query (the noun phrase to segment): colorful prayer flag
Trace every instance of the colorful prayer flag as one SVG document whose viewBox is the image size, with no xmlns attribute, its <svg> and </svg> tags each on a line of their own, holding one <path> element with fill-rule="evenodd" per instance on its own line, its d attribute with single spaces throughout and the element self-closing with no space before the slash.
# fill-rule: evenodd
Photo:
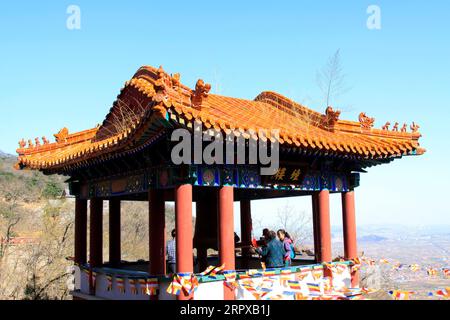
<svg viewBox="0 0 450 320">
<path fill-rule="evenodd" d="M 138 279 L 139 287 L 142 295 L 143 294 L 147 294 L 147 280 L 145 279 Z"/>
<path fill-rule="evenodd" d="M 193 274 L 191 273 L 179 273 L 178 276 L 178 280 L 181 285 L 183 291 L 185 295 L 188 295 L 195 291 L 198 286 L 198 281 L 197 277 Z"/>
<path fill-rule="evenodd" d="M 238 284 L 236 282 L 236 271 L 235 271 L 227 270 L 229 271 L 224 271 L 223 274 L 224 275 L 226 280 L 224 283 L 224 284 L 232 290 L 233 290 L 238 287 Z"/>
<path fill-rule="evenodd" d="M 131 293 L 134 294 L 138 294 L 136 283 L 136 280 L 132 278 L 129 278 L 128 280 Z"/>
<path fill-rule="evenodd" d="M 411 291 L 393 290 L 392 290 L 388 292 L 393 298 L 395 300 L 409 300 L 410 295 L 415 294 L 415 292 Z"/>
<path fill-rule="evenodd" d="M 376 289 L 372 289 L 363 287 L 361 288 L 362 292 L 364 292 L 365 294 L 369 294 L 379 291 Z"/>
<path fill-rule="evenodd" d="M 393 265 L 392 269 L 395 270 L 399 270 L 403 265 L 399 263 L 397 263 Z"/>
<path fill-rule="evenodd" d="M 260 300 L 260 295 L 257 291 L 255 287 L 255 285 L 252 280 L 246 280 L 240 282 L 240 286 L 249 292 L 258 300 Z"/>
<path fill-rule="evenodd" d="M 119 291 L 119 292 L 124 293 L 125 293 L 125 290 L 124 279 L 120 277 L 116 277 L 116 281 L 117 287 Z"/>
<path fill-rule="evenodd" d="M 361 288 L 344 288 L 343 293 L 346 297 L 350 297 L 358 295 L 361 295 L 363 291 Z"/>
<path fill-rule="evenodd" d="M 428 268 L 427 270 L 427 274 L 431 276 L 433 276 L 437 275 L 438 271 L 436 269 L 432 268 Z"/>
<path fill-rule="evenodd" d="M 331 277 L 326 277 L 322 279 L 322 280 L 324 287 L 324 291 L 325 293 L 329 293 L 331 292 L 333 288 L 332 279 Z"/>
<path fill-rule="evenodd" d="M 272 276 L 276 275 L 276 271 L 273 269 L 266 269 L 265 271 L 264 269 L 263 275 L 266 276 Z"/>
<path fill-rule="evenodd" d="M 264 272 L 262 272 L 257 269 L 250 269 L 249 271 L 248 269 L 248 274 L 251 276 L 256 277 L 265 275 L 262 273 Z"/>
<path fill-rule="evenodd" d="M 206 269 L 202 272 L 199 274 L 202 276 L 208 275 L 208 274 L 217 267 L 213 266 L 208 266 L 207 269 Z"/>
<path fill-rule="evenodd" d="M 149 278 L 145 280 L 145 294 L 150 295 L 157 295 L 159 287 L 158 278 Z M 143 288 L 142 286 L 141 289 Z"/>
<path fill-rule="evenodd" d="M 307 283 L 308 291 L 309 289 L 310 294 L 316 295 L 321 293 L 320 284 L 316 283 Z"/>
<path fill-rule="evenodd" d="M 361 265 L 361 260 L 357 257 L 355 258 L 351 260 L 350 260 L 352 264 L 351 267 L 351 273 L 353 273 L 359 270 Z"/>
<path fill-rule="evenodd" d="M 436 293 L 437 296 L 440 296 L 447 299 L 450 298 L 450 287 L 446 287 L 445 289 L 437 290 Z"/>
<path fill-rule="evenodd" d="M 409 267 L 411 271 L 416 272 L 419 270 L 420 270 L 420 266 L 417 264 L 411 264 Z"/>
<path fill-rule="evenodd" d="M 210 272 L 210 276 L 215 276 L 220 272 L 225 269 L 225 264 L 220 265 L 222 266 L 216 267 Z"/>
<path fill-rule="evenodd" d="M 301 281 L 307 277 L 309 273 L 309 271 L 308 269 L 305 273 L 303 270 L 299 273 L 296 273 L 295 276 L 295 280 L 300 281 Z"/>
<path fill-rule="evenodd" d="M 341 274 L 347 270 L 348 268 L 349 267 L 345 264 L 339 263 L 337 264 L 335 264 L 335 271 L 337 274 Z"/>
<path fill-rule="evenodd" d="M 375 261 L 372 259 L 366 257 L 362 257 L 361 260 L 362 262 L 367 264 L 368 265 L 372 266 L 375 265 Z"/>
<path fill-rule="evenodd" d="M 323 277 L 323 269 L 315 269 L 317 270 L 312 270 L 312 274 L 314 279 L 317 280 L 318 280 Z"/>
<path fill-rule="evenodd" d="M 168 293 L 174 295 L 179 295 L 181 294 L 182 286 L 180 282 L 179 276 L 176 274 L 174 274 L 172 282 L 169 285 L 166 291 Z"/>
<path fill-rule="evenodd" d="M 299 281 L 288 280 L 287 283 L 290 289 L 293 290 L 301 290 L 301 286 Z"/>
</svg>

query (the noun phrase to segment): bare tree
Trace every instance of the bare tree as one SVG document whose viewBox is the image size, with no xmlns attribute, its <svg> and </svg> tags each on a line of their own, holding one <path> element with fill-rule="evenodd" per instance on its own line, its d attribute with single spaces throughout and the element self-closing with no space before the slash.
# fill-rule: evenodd
<svg viewBox="0 0 450 320">
<path fill-rule="evenodd" d="M 69 299 L 67 281 L 70 274 L 66 269 L 72 264 L 65 258 L 72 255 L 73 245 L 73 201 L 59 200 L 44 202 L 35 204 L 36 209 L 28 208 L 29 214 L 23 215 L 16 225 L 16 231 L 17 235 L 27 234 L 26 241 L 9 243 L 1 260 L 0 271 L 0 299 L 30 299 L 34 300 L 45 299 Z"/>
<path fill-rule="evenodd" d="M 287 231 L 293 239 L 295 247 L 304 247 L 306 243 L 312 239 L 312 220 L 310 216 L 304 211 L 298 210 L 293 206 L 286 202 L 286 204 L 280 208 L 278 210 L 277 216 L 278 218 L 276 226 L 273 230 L 282 229 Z"/>
<path fill-rule="evenodd" d="M 345 79 L 346 77 L 342 70 L 340 54 L 340 49 L 338 49 L 329 59 L 326 65 L 321 70 L 317 72 L 317 83 L 319 87 L 322 92 L 324 101 L 326 101 L 325 107 L 328 107 L 333 102 L 342 94 L 349 90 L 345 83 Z"/>
<path fill-rule="evenodd" d="M 122 249 L 122 259 L 126 261 L 146 260 L 149 258 L 148 241 L 149 232 L 148 228 L 149 218 L 148 203 L 140 202 L 123 201 L 122 205 L 121 222 L 121 227 L 122 241 L 121 245 Z M 105 236 L 108 237 L 109 233 L 105 231 Z M 106 238 L 105 241 L 109 241 Z"/>
<path fill-rule="evenodd" d="M 20 184 L 16 181 L 10 181 L 6 187 L 6 184 L 0 187 L 0 264 L 2 263 L 2 259 L 6 254 L 6 252 L 15 233 L 15 228 L 21 219 L 22 215 L 22 210 L 20 206 L 20 202 L 23 191 Z"/>
</svg>

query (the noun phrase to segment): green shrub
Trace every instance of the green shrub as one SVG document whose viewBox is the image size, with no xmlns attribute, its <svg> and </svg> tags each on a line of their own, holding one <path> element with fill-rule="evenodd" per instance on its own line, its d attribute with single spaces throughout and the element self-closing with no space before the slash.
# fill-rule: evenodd
<svg viewBox="0 0 450 320">
<path fill-rule="evenodd" d="M 42 192 L 42 196 L 45 198 L 56 198 L 61 196 L 63 192 L 63 187 L 58 183 L 54 181 L 48 181 L 45 186 Z"/>
</svg>

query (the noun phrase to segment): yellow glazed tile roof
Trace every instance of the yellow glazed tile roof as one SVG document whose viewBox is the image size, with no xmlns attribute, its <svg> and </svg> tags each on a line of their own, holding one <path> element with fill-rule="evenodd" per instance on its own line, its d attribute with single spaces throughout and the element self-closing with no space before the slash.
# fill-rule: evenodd
<svg viewBox="0 0 450 320">
<path fill-rule="evenodd" d="M 328 107 L 323 114 L 312 110 L 274 92 L 263 92 L 253 100 L 248 100 L 222 96 L 209 93 L 211 86 L 199 80 L 193 90 L 181 84 L 179 74 L 169 75 L 163 69 L 146 66 L 139 69 L 130 81 L 126 82 L 113 106 L 100 127 L 71 134 L 64 128 L 55 134 L 56 142 L 51 143 L 44 137 L 42 142 L 38 139 L 19 142 L 17 168 L 50 169 L 76 165 L 84 161 L 106 157 L 144 146 L 152 139 L 148 134 L 156 135 L 164 130 L 164 121 L 174 121 L 181 125 L 191 127 L 194 121 L 203 125 L 203 129 L 213 128 L 229 134 L 232 130 L 236 135 L 243 134 L 246 138 L 261 139 L 278 139 L 282 147 L 295 147 L 323 152 L 348 155 L 364 159 L 382 159 L 414 154 L 419 155 L 426 151 L 418 145 L 420 136 L 417 124 L 413 123 L 408 127 L 405 123 L 401 128 L 396 122 L 391 128 L 388 122 L 380 130 L 373 127 L 374 119 L 369 117 L 364 113 L 360 113 L 358 121 L 339 120 L 340 112 Z M 271 129 L 279 129 L 279 137 L 270 134 Z"/>
</svg>

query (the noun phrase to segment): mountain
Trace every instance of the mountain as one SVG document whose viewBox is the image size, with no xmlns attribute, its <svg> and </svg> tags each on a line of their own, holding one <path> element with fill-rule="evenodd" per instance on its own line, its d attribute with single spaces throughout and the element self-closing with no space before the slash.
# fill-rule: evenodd
<svg viewBox="0 0 450 320">
<path fill-rule="evenodd" d="M 15 158 L 16 157 L 12 155 L 4 152 L 0 150 L 0 158 L 3 159 Z"/>
</svg>

